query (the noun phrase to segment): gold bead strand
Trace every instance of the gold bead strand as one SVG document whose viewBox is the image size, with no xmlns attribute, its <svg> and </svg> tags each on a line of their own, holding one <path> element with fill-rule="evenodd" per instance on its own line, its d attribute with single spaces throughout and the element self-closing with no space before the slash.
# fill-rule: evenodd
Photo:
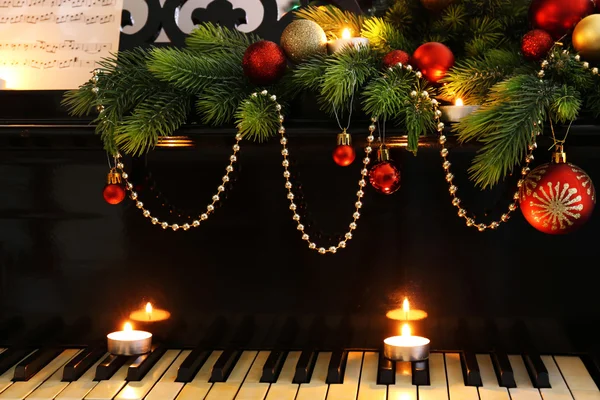
<svg viewBox="0 0 600 400">
<path fill-rule="evenodd" d="M 291 174 L 289 170 L 290 163 L 288 157 L 289 157 L 288 140 L 285 134 L 286 130 L 283 124 L 284 118 L 281 112 L 282 106 L 276 100 L 276 95 L 269 96 L 268 91 L 264 90 L 259 95 L 268 96 L 270 100 L 274 102 L 277 111 L 280 124 L 278 131 L 280 135 L 280 143 L 282 147 L 281 154 L 283 158 L 282 165 L 284 170 L 283 175 L 287 192 L 286 196 L 290 203 L 289 208 L 292 213 L 292 218 L 296 223 L 297 230 L 302 234 L 301 239 L 308 243 L 309 249 L 314 250 L 323 255 L 329 253 L 334 254 L 340 249 L 346 248 L 348 241 L 353 238 L 353 231 L 357 229 L 357 222 L 360 217 L 360 210 L 363 206 L 362 199 L 364 195 L 364 188 L 368 184 L 365 179 L 368 174 L 367 166 L 370 162 L 369 154 L 373 151 L 371 145 L 374 139 L 373 133 L 376 128 L 374 124 L 375 120 L 369 127 L 369 135 L 367 138 L 367 145 L 365 148 L 365 156 L 363 160 L 363 166 L 361 170 L 361 178 L 358 182 L 357 200 L 354 205 L 355 210 L 352 216 L 352 221 L 349 225 L 349 230 L 344 234 L 344 239 L 334 246 L 327 247 L 322 247 L 310 239 L 310 235 L 305 232 L 305 226 L 302 224 L 301 217 L 297 212 L 297 206 L 294 202 L 293 184 L 290 180 Z M 255 97 L 260 93 L 253 93 L 252 96 Z"/>
</svg>

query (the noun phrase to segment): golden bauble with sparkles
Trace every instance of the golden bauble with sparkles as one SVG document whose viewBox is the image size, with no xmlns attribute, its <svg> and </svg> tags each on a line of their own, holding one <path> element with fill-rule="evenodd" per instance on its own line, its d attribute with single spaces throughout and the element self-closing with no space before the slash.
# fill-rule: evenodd
<svg viewBox="0 0 600 400">
<path fill-rule="evenodd" d="M 440 12 L 454 2 L 454 0 L 421 0 L 422 5 L 427 9 L 434 12 Z"/>
<path fill-rule="evenodd" d="M 327 54 L 327 40 L 325 32 L 316 22 L 302 19 L 291 22 L 285 29 L 282 34 L 280 43 L 285 53 L 290 60 L 297 64 L 302 62 L 318 54 Z"/>
<path fill-rule="evenodd" d="M 572 39 L 573 47 L 580 53 L 583 60 L 585 61 L 600 62 L 600 14 L 594 14 L 582 19 L 576 26 L 573 32 Z"/>
</svg>

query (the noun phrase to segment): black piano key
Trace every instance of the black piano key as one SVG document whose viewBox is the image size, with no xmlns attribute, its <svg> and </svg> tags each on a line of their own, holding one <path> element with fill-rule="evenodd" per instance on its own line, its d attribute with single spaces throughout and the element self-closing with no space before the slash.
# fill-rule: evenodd
<svg viewBox="0 0 600 400">
<path fill-rule="evenodd" d="M 74 358 L 66 364 L 63 370 L 62 382 L 72 382 L 78 379 L 88 370 L 106 353 L 106 349 L 103 347 L 91 347 L 85 349 Z"/>
<path fill-rule="evenodd" d="M 127 356 L 120 356 L 109 354 L 96 368 L 95 381 L 107 380 L 111 378 L 116 372 L 120 368 L 131 358 Z"/>
<path fill-rule="evenodd" d="M 298 325 L 295 318 L 288 318 L 281 331 L 276 341 L 275 348 L 269 355 L 263 367 L 262 375 L 259 382 L 268 383 L 275 383 L 280 373 L 288 353 L 287 349 L 289 349 L 297 334 L 298 329 Z"/>
<path fill-rule="evenodd" d="M 204 364 L 219 341 L 220 341 L 226 330 L 227 326 L 225 318 L 219 316 L 211 325 L 204 336 L 193 351 L 188 355 L 179 368 L 177 374 L 176 382 L 190 382 Z"/>
<path fill-rule="evenodd" d="M 147 373 L 166 352 L 167 348 L 163 346 L 158 346 L 149 353 L 142 355 L 138 356 L 134 361 L 129 367 L 127 373 L 127 381 L 138 381 L 142 380 Z"/>
<path fill-rule="evenodd" d="M 383 357 L 383 351 L 380 351 L 379 360 L 377 380 L 377 384 L 384 385 L 391 385 L 395 384 L 395 369 L 396 363 Z"/>
<path fill-rule="evenodd" d="M 13 381 L 27 381 L 61 353 L 62 353 L 63 349 L 57 348 L 46 349 L 40 350 L 32 354 L 22 361 L 16 366 L 13 378 Z"/>
<path fill-rule="evenodd" d="M 0 375 L 1 375 L 14 366 L 21 360 L 28 356 L 34 349 L 28 348 L 9 348 L 0 354 Z"/>
<path fill-rule="evenodd" d="M 420 386 L 426 386 L 430 385 L 430 381 L 429 362 L 428 360 L 423 360 L 425 361 L 411 362 L 412 384 Z"/>
<path fill-rule="evenodd" d="M 587 354 L 582 357 L 581 358 L 584 364 L 590 375 L 594 381 L 600 391 L 600 354 L 596 354 L 592 353 L 593 354 Z"/>
<path fill-rule="evenodd" d="M 343 379 L 348 356 L 348 351 L 339 350 L 333 352 L 329 363 L 326 381 L 327 384 L 339 384 L 343 383 Z"/>
<path fill-rule="evenodd" d="M 296 366 L 293 381 L 293 383 L 300 384 L 309 382 L 318 357 L 318 350 L 323 344 L 323 338 L 326 336 L 327 328 L 322 317 L 316 317 L 313 321 L 309 330 L 306 346 L 304 346 Z"/>
<path fill-rule="evenodd" d="M 514 374 L 507 354 L 503 352 L 497 351 L 491 354 L 491 359 L 498 378 L 499 384 L 500 386 L 508 388 L 516 388 L 516 383 L 514 378 Z"/>
<path fill-rule="evenodd" d="M 456 331 L 457 341 L 463 350 L 461 353 L 461 364 L 465 381 L 465 385 L 470 386 L 482 386 L 481 376 L 476 356 L 477 350 L 471 330 L 466 320 L 462 319 L 458 323 L 458 327 Z"/>
<path fill-rule="evenodd" d="M 540 356 L 527 328 L 523 321 L 518 321 L 513 328 L 513 332 L 514 338 L 523 354 L 524 363 L 525 365 L 534 387 L 539 389 L 544 388 L 551 388 L 548 371 Z"/>
<path fill-rule="evenodd" d="M 241 355 L 242 351 L 238 350 L 230 349 L 224 351 L 215 363 L 211 372 L 211 376 L 208 382 L 225 382 L 239 359 Z"/>
</svg>

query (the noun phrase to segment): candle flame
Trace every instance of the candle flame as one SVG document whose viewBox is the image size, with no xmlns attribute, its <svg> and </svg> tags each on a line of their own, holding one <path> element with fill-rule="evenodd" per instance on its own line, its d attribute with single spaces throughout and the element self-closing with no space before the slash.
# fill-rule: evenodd
<svg viewBox="0 0 600 400">
<path fill-rule="evenodd" d="M 150 302 L 148 302 L 145 307 L 145 309 L 146 313 L 151 314 L 153 310 L 153 308 Z"/>
<path fill-rule="evenodd" d="M 402 307 L 404 312 L 407 313 L 408 313 L 410 309 L 409 304 L 409 302 L 407 298 L 405 297 L 403 302 L 403 306 Z"/>
<path fill-rule="evenodd" d="M 455 104 L 457 106 L 463 106 L 464 104 L 463 100 L 461 98 L 457 98 L 459 99 L 456 99 Z"/>
<path fill-rule="evenodd" d="M 411 336 L 411 329 L 409 325 L 404 323 L 401 329 L 402 336 Z"/>
<path fill-rule="evenodd" d="M 350 39 L 351 37 L 351 32 L 349 28 L 345 28 L 342 33 L 342 38 L 345 39 Z"/>
<path fill-rule="evenodd" d="M 132 331 L 133 329 L 132 324 L 130 322 L 126 322 L 124 325 L 124 326 L 123 330 L 126 331 Z"/>
</svg>

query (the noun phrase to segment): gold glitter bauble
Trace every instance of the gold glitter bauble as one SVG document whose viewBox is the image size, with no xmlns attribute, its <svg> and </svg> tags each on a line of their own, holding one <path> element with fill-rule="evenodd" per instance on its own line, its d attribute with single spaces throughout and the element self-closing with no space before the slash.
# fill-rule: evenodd
<svg viewBox="0 0 600 400">
<path fill-rule="evenodd" d="M 434 12 L 439 12 L 446 8 L 448 6 L 453 3 L 453 0 L 421 0 L 422 5 L 427 9 Z"/>
<path fill-rule="evenodd" d="M 301 19 L 292 22 L 286 27 L 282 34 L 280 44 L 289 59 L 293 62 L 297 64 L 317 54 L 327 54 L 327 41 L 325 32 L 316 22 Z"/>
<path fill-rule="evenodd" d="M 600 62 L 600 14 L 594 14 L 582 19 L 576 26 L 573 32 L 572 39 L 573 46 L 581 55 L 584 61 Z"/>
</svg>

